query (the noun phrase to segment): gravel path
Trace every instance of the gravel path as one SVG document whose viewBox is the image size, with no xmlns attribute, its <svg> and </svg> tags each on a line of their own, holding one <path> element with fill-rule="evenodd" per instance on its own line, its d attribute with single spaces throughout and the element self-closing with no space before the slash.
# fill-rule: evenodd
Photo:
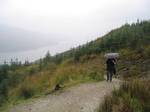
<svg viewBox="0 0 150 112">
<path fill-rule="evenodd" d="M 95 112 L 99 105 L 103 100 L 104 96 L 110 94 L 113 89 L 116 88 L 116 89 L 119 88 L 120 82 L 119 80 L 115 79 L 114 79 L 112 83 L 104 81 L 96 83 L 88 83 L 82 84 L 69 88 L 66 89 L 61 92 L 45 96 L 46 97 L 39 98 L 25 104 L 20 104 L 10 109 L 8 112 Z"/>
</svg>

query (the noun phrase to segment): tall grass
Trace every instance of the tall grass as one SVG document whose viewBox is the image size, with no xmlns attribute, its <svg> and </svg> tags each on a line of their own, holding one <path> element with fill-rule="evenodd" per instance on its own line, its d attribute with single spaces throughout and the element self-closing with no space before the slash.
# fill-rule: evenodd
<svg viewBox="0 0 150 112">
<path fill-rule="evenodd" d="M 104 99 L 103 105 L 102 103 L 100 106 L 100 108 L 98 112 L 150 112 L 150 84 L 149 82 L 150 80 L 134 80 L 130 82 L 124 82 L 121 86 L 119 90 L 114 90 L 112 94 L 112 96 L 106 96 Z"/>
<path fill-rule="evenodd" d="M 57 84 L 64 85 L 71 83 L 77 82 L 88 81 L 98 81 L 103 80 L 104 70 L 103 66 L 101 65 L 104 63 L 102 63 L 100 58 L 98 57 L 96 58 L 95 58 L 91 60 L 85 62 L 81 61 L 83 62 L 74 63 L 73 61 L 69 60 L 64 61 L 55 72 L 53 77 L 52 79 L 53 85 Z"/>
</svg>

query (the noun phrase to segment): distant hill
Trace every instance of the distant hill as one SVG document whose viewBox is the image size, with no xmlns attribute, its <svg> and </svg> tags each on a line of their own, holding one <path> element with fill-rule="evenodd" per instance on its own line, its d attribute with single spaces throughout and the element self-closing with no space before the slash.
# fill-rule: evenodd
<svg viewBox="0 0 150 112">
<path fill-rule="evenodd" d="M 59 54 L 55 56 L 60 60 L 67 58 L 74 57 L 74 59 L 78 60 L 79 58 L 80 57 L 84 55 L 97 54 L 99 54 L 103 52 L 114 52 L 121 49 L 125 48 L 134 49 L 132 50 L 139 49 L 140 49 L 144 47 L 144 46 L 148 46 L 150 43 L 150 20 L 146 21 L 140 21 L 142 22 L 137 21 L 137 23 L 130 24 L 126 24 L 119 28 L 115 29 L 111 31 L 107 34 L 103 36 L 98 38 L 94 41 L 92 41 L 86 44 L 80 46 Z"/>
</svg>

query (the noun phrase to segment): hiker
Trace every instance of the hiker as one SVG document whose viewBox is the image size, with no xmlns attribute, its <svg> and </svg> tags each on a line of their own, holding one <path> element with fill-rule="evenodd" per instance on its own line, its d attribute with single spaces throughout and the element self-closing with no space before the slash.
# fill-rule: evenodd
<svg viewBox="0 0 150 112">
<path fill-rule="evenodd" d="M 111 83 L 112 79 L 113 74 L 116 74 L 116 67 L 115 69 L 116 59 L 114 58 L 108 58 L 106 62 L 107 66 L 107 81 L 110 81 Z"/>
</svg>

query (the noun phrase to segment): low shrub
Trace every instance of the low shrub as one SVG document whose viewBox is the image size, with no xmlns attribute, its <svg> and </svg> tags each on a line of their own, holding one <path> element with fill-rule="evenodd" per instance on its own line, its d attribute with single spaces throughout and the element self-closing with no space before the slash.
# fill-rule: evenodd
<svg viewBox="0 0 150 112">
<path fill-rule="evenodd" d="M 35 89 L 30 85 L 26 84 L 21 84 L 17 91 L 18 96 L 17 94 L 17 96 L 23 99 L 27 99 L 32 97 L 35 93 Z"/>
<path fill-rule="evenodd" d="M 124 82 L 120 88 L 119 90 L 114 90 L 112 96 L 109 96 L 105 97 L 103 104 L 101 105 L 99 111 L 97 112 L 149 112 L 150 110 L 150 87 L 149 80 L 133 80 L 135 81 L 128 82 Z"/>
</svg>

